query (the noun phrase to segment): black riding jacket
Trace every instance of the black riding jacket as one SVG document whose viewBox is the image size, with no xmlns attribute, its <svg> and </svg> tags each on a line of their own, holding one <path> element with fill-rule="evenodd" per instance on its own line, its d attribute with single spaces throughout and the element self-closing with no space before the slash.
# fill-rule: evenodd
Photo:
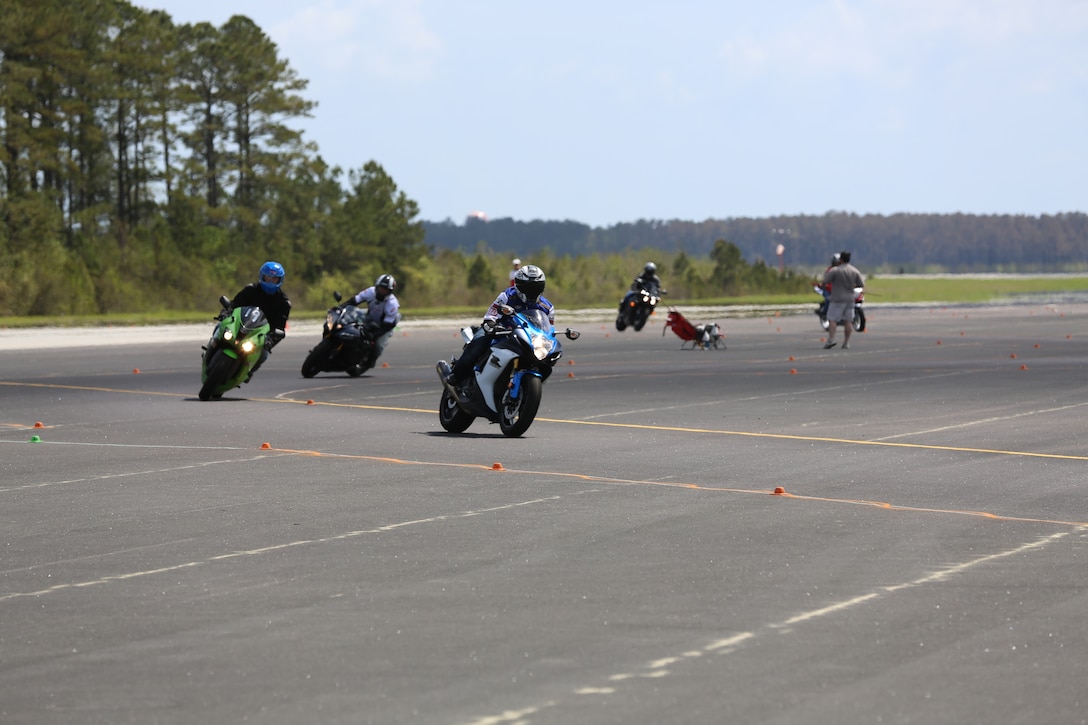
<svg viewBox="0 0 1088 725">
<path fill-rule="evenodd" d="M 272 329 L 285 330 L 291 307 L 290 301 L 281 288 L 272 294 L 265 293 L 257 283 L 251 283 L 237 293 L 231 303 L 233 307 L 248 306 L 257 306 L 262 310 L 267 318 Z"/>
</svg>

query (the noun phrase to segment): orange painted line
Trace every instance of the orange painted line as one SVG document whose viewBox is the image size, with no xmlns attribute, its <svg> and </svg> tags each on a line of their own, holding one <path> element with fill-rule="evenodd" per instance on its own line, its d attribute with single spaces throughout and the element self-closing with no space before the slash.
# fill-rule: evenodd
<svg viewBox="0 0 1088 725">
<path fill-rule="evenodd" d="M 1071 521 L 1000 515 L 991 512 L 909 506 L 876 501 L 801 495 L 788 493 L 777 493 L 768 490 L 705 486 L 701 484 L 675 481 L 671 482 L 616 478 L 566 472 L 502 468 L 497 470 L 492 465 L 421 461 L 357 454 L 328 453 L 318 451 L 271 448 L 275 452 L 320 457 L 372 461 L 406 465 L 477 469 L 490 472 L 498 470 L 504 473 L 574 479 L 583 481 L 615 485 L 629 485 L 677 488 L 709 492 L 751 494 L 798 500 L 870 507 L 893 511 L 942 514 L 985 518 L 996 521 L 1036 523 L 1076 527 L 1088 527 L 1088 522 Z"/>
</svg>

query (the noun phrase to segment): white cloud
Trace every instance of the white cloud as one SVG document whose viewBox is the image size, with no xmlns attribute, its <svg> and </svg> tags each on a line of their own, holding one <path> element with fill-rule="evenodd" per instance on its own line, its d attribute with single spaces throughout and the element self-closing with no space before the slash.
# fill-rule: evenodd
<svg viewBox="0 0 1088 725">
<path fill-rule="evenodd" d="M 273 33 L 289 58 L 301 60 L 295 65 L 308 66 L 309 77 L 317 79 L 320 75 L 355 76 L 364 75 L 374 79 L 392 82 L 422 82 L 431 78 L 442 49 L 440 38 L 429 29 L 419 0 L 321 0 L 316 4 L 303 6 L 275 26 Z"/>
</svg>

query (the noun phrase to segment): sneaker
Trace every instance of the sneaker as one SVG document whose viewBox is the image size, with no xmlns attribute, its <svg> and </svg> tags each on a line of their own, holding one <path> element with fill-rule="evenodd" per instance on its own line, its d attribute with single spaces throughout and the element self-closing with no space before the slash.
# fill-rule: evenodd
<svg viewBox="0 0 1088 725">
<path fill-rule="evenodd" d="M 849 343 L 844 343 L 841 349 L 849 349 L 850 347 Z"/>
<path fill-rule="evenodd" d="M 833 340 L 829 340 L 823 347 L 824 349 L 828 349 L 832 348 L 836 346 L 837 342 Z"/>
</svg>

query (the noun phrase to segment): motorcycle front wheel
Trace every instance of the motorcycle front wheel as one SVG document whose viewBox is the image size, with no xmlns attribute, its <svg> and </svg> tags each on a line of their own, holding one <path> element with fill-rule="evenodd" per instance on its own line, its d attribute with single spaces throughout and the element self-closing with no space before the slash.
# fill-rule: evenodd
<svg viewBox="0 0 1088 725">
<path fill-rule="evenodd" d="M 444 389 L 439 406 L 439 417 L 440 423 L 444 430 L 451 433 L 460 433 L 467 429 L 475 419 L 475 417 L 463 411 L 449 390 Z"/>
<path fill-rule="evenodd" d="M 521 381 L 519 396 L 516 400 L 511 400 L 508 391 L 502 396 L 499 425 L 504 435 L 508 437 L 517 437 L 522 435 L 531 425 L 538 411 L 542 396 L 542 380 L 535 375 L 525 374 Z"/>
<path fill-rule="evenodd" d="M 206 401 L 214 397 L 218 398 L 222 396 L 222 391 L 217 392 L 218 388 L 222 387 L 230 377 L 236 361 L 221 351 L 216 351 L 206 369 L 205 380 L 198 394 L 200 401 Z"/>
<path fill-rule="evenodd" d="M 826 316 L 821 316 L 819 321 L 821 328 L 825 331 L 829 331 L 829 322 Z"/>
<path fill-rule="evenodd" d="M 328 359 L 330 344 L 327 340 L 323 340 L 314 347 L 307 356 L 301 368 L 301 373 L 304 378 L 312 378 L 318 373 L 323 371 L 325 362 Z"/>
</svg>

